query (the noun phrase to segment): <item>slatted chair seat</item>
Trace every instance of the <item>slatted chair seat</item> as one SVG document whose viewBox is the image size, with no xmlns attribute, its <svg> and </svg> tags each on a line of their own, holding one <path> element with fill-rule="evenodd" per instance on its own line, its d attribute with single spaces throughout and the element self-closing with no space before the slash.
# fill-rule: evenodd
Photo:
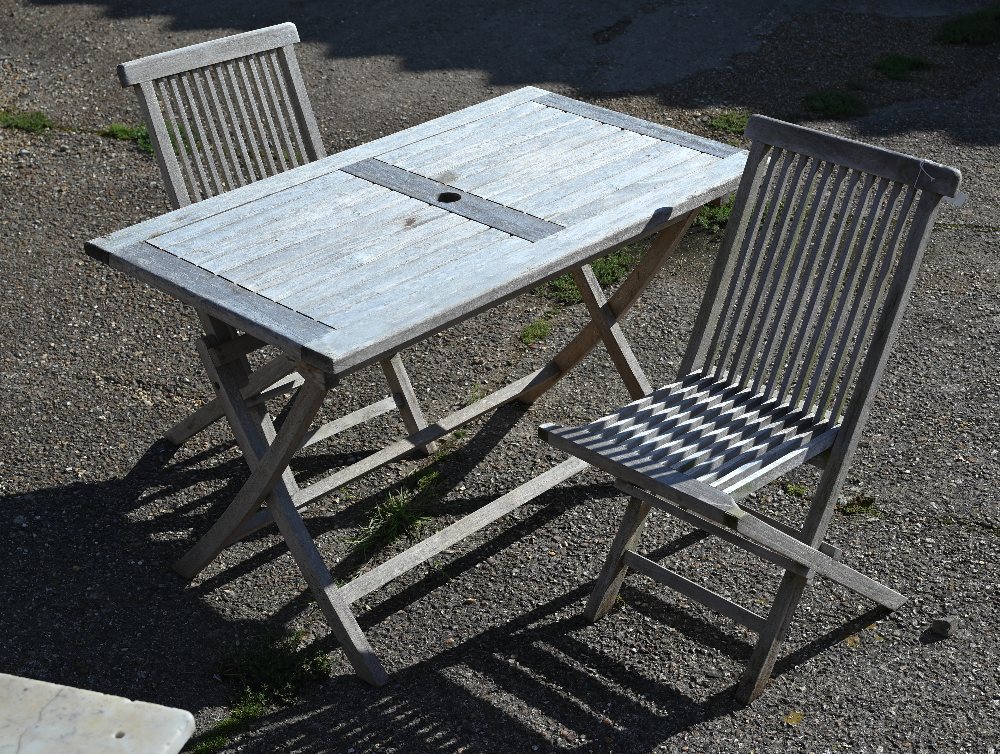
<svg viewBox="0 0 1000 754">
<path fill-rule="evenodd" d="M 639 480 L 650 489 L 664 495 L 681 483 L 706 485 L 731 496 L 740 496 L 781 475 L 785 469 L 810 460 L 831 447 L 836 436 L 837 425 L 767 396 L 710 375 L 692 374 L 589 424 L 573 428 L 541 428 L 543 439 L 624 480 Z"/>
<path fill-rule="evenodd" d="M 804 587 L 814 574 L 823 575 L 892 611 L 904 603 L 904 596 L 840 562 L 841 551 L 824 541 L 836 500 L 845 480 L 942 199 L 957 196 L 962 175 L 953 168 L 755 115 L 745 131 L 753 143 L 727 228 L 677 381 L 583 427 L 542 426 L 541 438 L 613 475 L 631 499 L 585 611 L 593 621 L 610 611 L 628 569 L 639 570 L 761 634 L 736 695 L 749 702 L 763 691 Z M 768 614 L 764 617 L 641 555 L 637 549 L 648 514 L 654 507 L 781 567 L 785 572 Z M 824 469 L 804 521 L 799 526 L 752 510 L 740 499 L 804 462 Z"/>
<path fill-rule="evenodd" d="M 285 23 L 136 59 L 117 66 L 121 86 L 134 88 L 171 205 L 175 210 L 327 156 L 294 52 L 300 37 L 294 24 Z M 312 444 L 397 408 L 409 434 L 427 426 L 401 358 L 397 355 L 380 363 L 392 395 L 328 423 L 308 434 L 302 445 Z M 304 381 L 281 355 L 253 374 L 243 392 L 252 407 L 295 391 Z M 217 397 L 177 423 L 164 436 L 178 446 L 225 415 L 222 401 Z M 229 350 L 228 358 L 237 358 L 264 347 L 264 343 L 244 333 Z M 424 453 L 434 452 L 433 442 L 421 448 Z M 207 328 L 204 313 L 198 312 Z"/>
</svg>

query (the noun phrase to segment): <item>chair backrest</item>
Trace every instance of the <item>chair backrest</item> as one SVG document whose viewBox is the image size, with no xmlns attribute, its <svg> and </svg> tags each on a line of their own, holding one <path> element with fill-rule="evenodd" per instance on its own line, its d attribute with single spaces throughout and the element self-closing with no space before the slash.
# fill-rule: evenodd
<svg viewBox="0 0 1000 754">
<path fill-rule="evenodd" d="M 294 23 L 286 23 L 125 62 L 116 69 L 123 86 L 134 86 L 172 206 L 184 206 L 325 156 L 325 152 L 292 46 L 300 40 Z"/>
<path fill-rule="evenodd" d="M 952 168 L 760 116 L 752 116 L 745 131 L 753 143 L 727 232 L 681 368 L 684 375 L 696 371 L 715 375 L 752 392 L 816 417 L 841 422 L 849 411 L 856 430 L 864 421 L 870 396 L 877 385 L 941 201 L 957 194 L 962 174 Z"/>
</svg>

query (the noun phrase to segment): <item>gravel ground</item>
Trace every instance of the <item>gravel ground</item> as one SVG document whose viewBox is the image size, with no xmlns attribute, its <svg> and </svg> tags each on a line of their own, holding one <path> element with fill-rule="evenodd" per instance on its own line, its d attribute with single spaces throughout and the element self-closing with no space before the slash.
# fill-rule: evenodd
<svg viewBox="0 0 1000 754">
<path fill-rule="evenodd" d="M 186 5 L 113 0 L 98 4 L 0 2 L 0 107 L 45 110 L 60 127 L 40 134 L 0 129 L 0 271 L 4 287 L 0 317 L 0 427 L 0 557 L 4 626 L 0 671 L 191 709 L 202 734 L 226 716 L 238 693 L 218 676 L 221 658 L 277 629 L 298 630 L 329 654 L 333 674 L 287 706 L 274 706 L 222 750 L 254 752 L 790 751 L 993 752 L 1000 747 L 1000 665 L 997 465 L 1000 200 L 1000 46 L 950 47 L 932 42 L 942 16 L 977 3 L 883 3 L 838 2 L 817 13 L 806 3 L 728 3 L 725 10 L 684 2 L 537 4 L 352 5 L 304 1 Z M 942 215 L 845 495 L 872 502 L 866 513 L 837 514 L 830 535 L 849 561 L 911 597 L 900 611 L 871 625 L 870 605 L 820 579 L 808 590 L 771 688 L 748 709 L 733 704 L 732 691 L 754 636 L 638 577 L 627 582 L 623 607 L 593 626 L 579 615 L 624 502 L 599 474 L 582 475 L 366 600 L 360 621 L 393 676 L 387 688 L 373 690 L 352 677 L 278 537 L 267 532 L 233 547 L 192 584 L 183 583 L 168 567 L 239 487 L 246 473 L 224 430 L 214 427 L 177 451 L 156 438 L 207 394 L 191 342 L 199 333 L 190 310 L 82 256 L 83 241 L 168 209 L 153 161 L 134 147 L 93 133 L 111 121 L 137 122 L 131 96 L 118 90 L 112 67 L 120 60 L 282 20 L 296 20 L 304 38 L 300 58 L 328 147 L 342 149 L 530 82 L 719 139 L 706 120 L 724 108 L 738 107 L 808 122 L 800 99 L 816 89 L 851 85 L 872 110 L 865 118 L 813 124 L 962 168 L 969 202 Z M 426 528 L 437 528 L 561 459 L 534 438 L 538 423 L 583 421 L 626 400 L 608 358 L 598 353 L 530 410 L 507 407 L 448 443 L 438 465 L 445 493 Z M 428 413 L 435 416 L 543 362 L 585 320 L 581 305 L 556 308 L 550 337 L 529 348 L 515 336 L 550 304 L 530 295 L 408 350 L 407 361 Z M 676 369 L 719 238 L 692 232 L 625 325 L 654 383 L 667 382 Z M 778 574 L 657 518 L 646 544 L 691 576 L 754 605 L 768 600 Z M 430 464 L 423 460 L 390 468 L 317 505 L 308 522 L 341 579 L 368 563 L 351 543 L 389 487 Z M 387 419 L 348 434 L 295 462 L 304 479 L 371 449 L 401 429 Z M 870 66 L 888 52 L 923 55 L 937 64 L 906 81 L 889 81 Z M 331 401 L 342 411 L 379 392 L 377 374 L 350 379 Z M 759 506 L 795 517 L 803 502 L 777 483 L 758 493 Z M 939 640 L 928 628 L 946 613 L 961 617 L 958 634 Z M 404 538 L 373 555 L 376 563 L 409 544 Z M 809 488 L 816 475 L 803 470 L 792 479 Z"/>
</svg>

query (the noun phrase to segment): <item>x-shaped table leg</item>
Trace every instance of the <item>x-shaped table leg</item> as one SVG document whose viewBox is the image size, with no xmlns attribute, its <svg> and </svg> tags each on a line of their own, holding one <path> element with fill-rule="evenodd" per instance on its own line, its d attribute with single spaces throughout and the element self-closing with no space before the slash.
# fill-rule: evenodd
<svg viewBox="0 0 1000 754">
<path fill-rule="evenodd" d="M 591 321 L 551 360 L 538 379 L 519 395 L 518 399 L 524 403 L 533 403 L 573 369 L 600 341 L 604 342 L 632 397 L 637 399 L 648 393 L 651 388 L 618 324 L 621 319 L 632 307 L 665 261 L 676 249 L 699 211 L 694 210 L 660 232 L 647 253 L 609 300 L 605 298 L 588 264 L 573 273 L 591 315 Z"/>
<path fill-rule="evenodd" d="M 314 596 L 358 675 L 373 685 L 385 684 L 387 676 L 336 584 L 293 502 L 298 487 L 288 465 L 320 407 L 329 388 L 326 374 L 300 364 L 299 372 L 305 379 L 280 430 L 276 432 L 270 417 L 261 406 L 249 406 L 241 391 L 251 373 L 245 357 L 223 363 L 208 342 L 204 341 L 200 345 L 203 361 L 224 405 L 229 422 L 251 470 L 251 475 L 227 509 L 204 536 L 175 564 L 175 570 L 190 579 L 208 565 L 222 549 L 234 530 L 256 511 L 265 497 L 270 512 Z M 209 342 L 223 341 L 235 335 L 229 326 L 210 317 L 204 317 Z"/>
</svg>

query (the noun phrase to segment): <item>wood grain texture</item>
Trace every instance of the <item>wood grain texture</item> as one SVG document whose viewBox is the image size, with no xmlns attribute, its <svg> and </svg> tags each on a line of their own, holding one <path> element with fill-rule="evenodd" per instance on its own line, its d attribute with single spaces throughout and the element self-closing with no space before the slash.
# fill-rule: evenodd
<svg viewBox="0 0 1000 754">
<path fill-rule="evenodd" d="M 185 71 L 215 64 L 299 42 L 298 32 L 294 24 L 287 22 L 280 24 L 231 36 L 218 40 L 214 40 L 156 54 L 120 64 L 117 70 L 122 86 L 128 86 L 173 75 Z"/>
<path fill-rule="evenodd" d="M 384 187 L 523 239 L 534 242 L 561 230 L 563 226 L 540 219 L 497 203 L 478 195 L 461 191 L 451 186 L 429 179 L 375 159 L 370 159 L 341 168 L 342 171 Z"/>
<path fill-rule="evenodd" d="M 537 102 L 601 122 L 665 141 L 694 149 L 719 158 L 724 158 L 739 152 L 738 148 L 700 137 L 679 130 L 656 124 L 615 111 L 610 110 L 555 94 L 548 94 L 535 99 Z"/>
</svg>

